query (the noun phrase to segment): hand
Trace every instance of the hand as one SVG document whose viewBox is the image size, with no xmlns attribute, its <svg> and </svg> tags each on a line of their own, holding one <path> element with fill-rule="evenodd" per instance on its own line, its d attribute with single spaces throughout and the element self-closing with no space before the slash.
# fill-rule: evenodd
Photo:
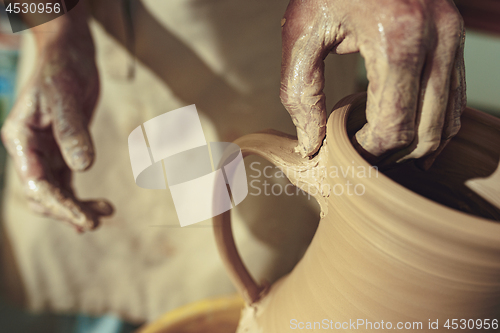
<svg viewBox="0 0 500 333">
<path fill-rule="evenodd" d="M 324 59 L 330 52 L 345 54 L 359 51 L 365 60 L 369 82 L 366 114 L 368 122 L 356 135 L 357 142 L 376 161 L 402 148 L 404 159 L 419 158 L 443 147 L 460 129 L 460 117 L 466 103 L 463 51 L 465 35 L 462 18 L 451 0 L 291 0 L 282 21 L 283 50 L 282 54 L 281 99 L 297 127 L 299 142 L 297 149 L 303 156 L 310 156 L 318 150 L 325 135 L 326 116 L 324 88 Z"/>
<path fill-rule="evenodd" d="M 112 206 L 104 200 L 81 201 L 77 199 L 71 186 L 72 171 L 83 171 L 89 169 L 94 159 L 94 150 L 88 127 L 99 94 L 99 81 L 94 56 L 94 47 L 87 26 L 87 31 L 77 33 L 71 29 L 59 36 L 46 41 L 46 36 L 42 34 L 37 38 L 45 40 L 39 43 L 39 54 L 35 73 L 21 92 L 2 130 L 2 139 L 22 181 L 30 207 L 37 212 L 69 223 L 81 232 L 97 227 L 100 217 L 112 214 Z"/>
</svg>

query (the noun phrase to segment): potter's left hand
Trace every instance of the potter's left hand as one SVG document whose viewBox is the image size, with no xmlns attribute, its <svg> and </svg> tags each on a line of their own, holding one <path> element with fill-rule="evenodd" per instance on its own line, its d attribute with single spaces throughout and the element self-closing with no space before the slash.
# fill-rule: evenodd
<svg viewBox="0 0 500 333">
<path fill-rule="evenodd" d="M 77 7 L 67 14 L 32 29 L 38 48 L 38 54 L 36 66 L 31 78 L 22 89 L 13 108 L 2 129 L 2 139 L 18 173 L 30 208 L 36 212 L 68 223 L 80 232 L 96 229 L 101 218 L 112 214 L 113 209 L 110 203 L 105 200 L 81 200 L 76 196 L 71 180 L 74 172 L 80 172 L 89 169 L 94 160 L 94 148 L 90 134 L 89 125 L 99 95 L 99 78 L 94 56 L 94 45 L 88 24 L 84 4 L 80 3 Z"/>
<path fill-rule="evenodd" d="M 376 160 L 405 147 L 405 158 L 419 158 L 434 151 L 433 157 L 460 129 L 460 116 L 466 104 L 463 50 L 465 36 L 462 19 L 451 0 L 291 0 L 282 21 L 282 54 L 281 99 L 297 127 L 299 142 L 298 151 L 304 156 L 310 156 L 317 151 L 325 134 L 326 117 L 324 87 L 324 58 L 330 53 L 345 54 L 359 51 L 365 60 L 369 82 L 367 107 L 366 111 L 368 122 L 356 135 L 357 142 Z"/>
</svg>

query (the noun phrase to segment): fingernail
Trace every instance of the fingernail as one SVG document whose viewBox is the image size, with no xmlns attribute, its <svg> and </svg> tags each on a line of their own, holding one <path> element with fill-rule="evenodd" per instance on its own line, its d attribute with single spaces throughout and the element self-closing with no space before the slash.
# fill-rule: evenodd
<svg viewBox="0 0 500 333">
<path fill-rule="evenodd" d="M 113 214 L 114 210 L 113 206 L 108 202 L 103 200 L 99 200 L 101 201 L 96 201 L 92 208 L 100 215 L 104 216 L 108 216 Z"/>
<path fill-rule="evenodd" d="M 72 165 L 74 169 L 83 171 L 89 167 L 92 161 L 92 159 L 88 150 L 88 147 L 84 147 L 83 149 L 81 148 L 75 148 L 71 156 L 72 160 Z"/>
</svg>

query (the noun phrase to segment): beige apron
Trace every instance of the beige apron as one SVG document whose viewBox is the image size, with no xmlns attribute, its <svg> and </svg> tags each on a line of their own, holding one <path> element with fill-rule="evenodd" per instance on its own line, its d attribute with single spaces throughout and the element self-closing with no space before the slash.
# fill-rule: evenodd
<svg viewBox="0 0 500 333">
<path fill-rule="evenodd" d="M 107 198 L 115 205 L 116 213 L 112 218 L 104 219 L 101 228 L 80 236 L 63 223 L 35 215 L 28 210 L 17 175 L 9 164 L 3 212 L 3 223 L 20 279 L 12 278 L 16 272 L 9 268 L 8 288 L 15 291 L 22 286 L 29 309 L 62 312 L 83 312 L 96 315 L 112 313 L 131 321 L 152 320 L 166 311 L 201 298 L 234 292 L 219 259 L 209 221 L 180 229 L 169 190 L 146 190 L 135 185 L 129 159 L 127 137 L 134 128 L 155 116 L 189 104 L 197 104 L 207 141 L 230 141 L 241 135 L 269 128 L 295 133 L 291 120 L 279 100 L 279 83 L 281 50 L 280 21 L 287 4 L 286 0 L 150 0 L 134 4 L 137 60 L 134 80 L 127 80 L 126 75 L 130 59 L 119 40 L 124 41 L 120 1 L 108 0 L 93 7 L 97 21 L 91 22 L 101 79 L 101 95 L 92 124 L 92 132 L 96 148 L 96 162 L 90 171 L 75 175 L 74 186 L 80 198 Z M 291 269 L 312 237 L 318 218 L 306 196 L 253 196 L 257 191 L 250 188 L 250 195 L 233 213 L 237 242 L 246 262 L 257 277 L 273 280 Z M 355 58 L 348 56 L 331 56 L 327 68 L 327 96 L 329 105 L 353 91 Z M 33 66 L 35 55 L 32 37 L 27 34 L 24 42 L 21 81 L 26 81 Z M 247 175 L 257 175 L 247 164 Z"/>
</svg>

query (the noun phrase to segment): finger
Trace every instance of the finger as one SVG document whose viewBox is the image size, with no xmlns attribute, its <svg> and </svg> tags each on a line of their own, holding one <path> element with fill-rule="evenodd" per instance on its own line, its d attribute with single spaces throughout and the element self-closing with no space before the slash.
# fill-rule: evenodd
<svg viewBox="0 0 500 333">
<path fill-rule="evenodd" d="M 356 141 L 370 154 L 381 159 L 390 152 L 406 147 L 413 141 L 415 134 L 415 125 L 420 79 L 427 47 L 424 43 L 427 28 L 421 19 L 413 19 L 415 13 L 411 12 L 407 15 L 400 14 L 404 17 L 408 15 L 409 19 L 403 20 L 404 24 L 392 24 L 386 27 L 379 27 L 378 30 L 383 32 L 383 42 L 371 39 L 360 44 L 360 51 L 365 60 L 369 83 L 366 113 L 367 123 L 361 130 L 356 133 Z"/>
<path fill-rule="evenodd" d="M 443 135 L 443 131 L 449 98 L 450 86 L 450 78 L 454 69 L 455 59 L 460 40 L 460 35 L 456 33 L 462 31 L 459 27 L 460 21 L 452 22 L 451 18 L 447 18 L 447 24 L 440 24 L 438 21 L 437 38 L 430 54 L 430 58 L 426 65 L 426 68 L 422 79 L 421 108 L 417 122 L 418 128 L 416 144 L 416 148 L 400 161 L 412 158 L 420 158 L 436 150 L 440 145 Z"/>
<path fill-rule="evenodd" d="M 50 217 L 69 223 L 80 232 L 88 231 L 96 228 L 99 223 L 98 216 L 87 208 L 84 204 L 79 202 L 72 193 L 69 193 L 55 186 L 46 180 L 29 180 L 25 190 L 31 208 L 37 212 Z"/>
<path fill-rule="evenodd" d="M 441 144 L 436 151 L 432 153 L 427 157 L 417 163 L 420 168 L 427 170 L 431 167 L 437 157 L 451 140 L 458 132 L 461 126 L 460 118 L 466 106 L 466 88 L 465 75 L 464 52 L 465 31 L 462 28 L 461 40 L 458 48 L 456 54 L 450 80 L 450 89 L 446 114 Z"/>
<path fill-rule="evenodd" d="M 88 127 L 88 123 L 86 116 L 81 107 L 72 95 L 64 95 L 52 90 L 49 95 L 47 104 L 50 108 L 53 117 L 52 122 L 54 136 L 58 144 L 64 159 L 69 167 L 74 171 L 83 171 L 89 169 L 94 160 L 94 149 Z"/>
<path fill-rule="evenodd" d="M 44 116 L 37 116 L 38 102 L 37 93 L 28 92 L 21 94 L 2 130 L 2 139 L 9 154 L 12 158 L 20 177 L 31 208 L 36 212 L 68 222 L 80 231 L 90 230 L 96 227 L 99 222 L 95 214 L 85 209 L 74 196 L 71 190 L 61 188 L 63 181 L 60 186 L 56 185 L 56 177 L 65 174 L 60 168 L 55 171 L 50 168 L 56 164 L 61 164 L 61 157 L 51 132 L 50 128 L 45 128 L 39 118 Z"/>
<path fill-rule="evenodd" d="M 317 152 L 325 136 L 326 116 L 324 88 L 324 60 L 331 45 L 325 35 L 324 22 L 325 18 L 321 16 L 314 16 L 317 11 L 300 9 L 301 1 L 291 1 L 282 21 L 282 62 L 280 96 L 282 102 L 289 113 L 297 129 L 298 145 L 296 149 L 303 157 L 312 155 Z"/>
<path fill-rule="evenodd" d="M 85 203 L 80 202 L 75 196 L 68 182 L 64 180 L 58 180 L 56 176 L 67 178 L 65 174 L 69 172 L 68 166 L 63 165 L 68 172 L 60 169 L 52 170 L 48 167 L 49 159 L 52 164 L 55 159 L 62 159 L 61 156 L 50 156 L 28 144 L 16 152 L 22 152 L 22 156 L 18 156 L 14 158 L 17 169 L 23 169 L 21 178 L 23 182 L 26 195 L 30 206 L 34 211 L 53 218 L 64 221 L 70 224 L 80 232 L 95 229 L 99 224 L 99 217 L 109 215 L 113 212 L 106 211 L 106 207 L 102 207 L 97 211 L 95 210 L 98 205 L 94 204 L 89 206 Z M 18 143 L 25 142 L 22 138 Z M 56 172 L 55 176 L 50 172 Z"/>
</svg>

